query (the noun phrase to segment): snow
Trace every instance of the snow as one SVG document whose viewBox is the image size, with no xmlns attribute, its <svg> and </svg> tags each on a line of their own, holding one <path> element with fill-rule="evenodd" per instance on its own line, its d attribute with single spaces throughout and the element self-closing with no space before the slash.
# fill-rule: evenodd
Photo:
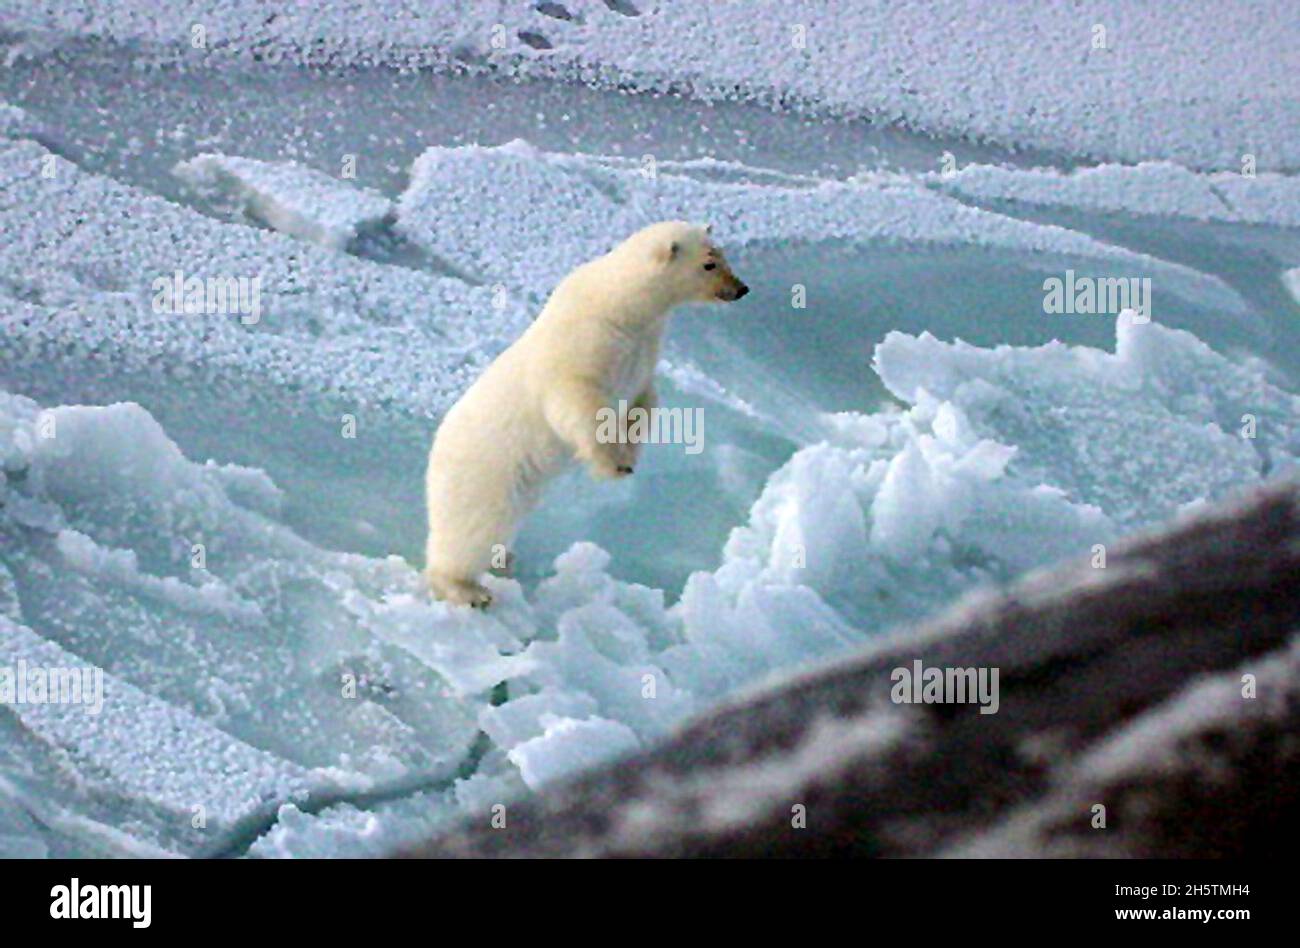
<svg viewBox="0 0 1300 948">
<path fill-rule="evenodd" d="M 848 241 L 859 246 L 886 241 L 979 245 L 1100 260 L 1156 275 L 1170 292 L 1243 312 L 1238 295 L 1213 277 L 1098 241 L 1081 233 L 970 207 L 928 189 L 923 180 L 888 174 L 865 174 L 846 182 L 824 181 L 799 185 L 736 183 L 691 176 L 680 164 L 655 165 L 651 174 L 637 161 L 609 156 L 573 156 L 542 152 L 522 139 L 496 147 L 430 148 L 415 161 L 409 186 L 397 204 L 397 230 L 439 259 L 483 282 L 542 294 L 575 265 L 612 249 L 611 233 L 629 233 L 656 220 L 681 219 L 711 224 L 720 241 L 733 250 L 779 240 L 790 242 Z M 567 235 L 563 242 L 552 239 L 557 232 Z"/>
<path fill-rule="evenodd" d="M 479 717 L 479 722 L 484 731 L 498 747 L 509 752 L 520 744 L 545 730 L 544 717 L 557 721 L 582 719 L 595 715 L 596 701 L 587 694 L 571 693 L 544 688 L 539 691 L 484 710 Z"/>
<path fill-rule="evenodd" d="M 1288 292 L 1298 305 L 1300 305 L 1300 267 L 1283 272 L 1282 277 L 1282 282 Z"/>
<path fill-rule="evenodd" d="M 910 337 L 891 332 L 876 349 L 875 368 L 897 397 L 924 404 L 933 399 L 954 399 L 975 432 L 993 431 L 1016 447 L 1012 468 L 1045 479 L 1074 498 L 1096 505 L 1128 527 L 1172 517 L 1180 506 L 1202 496 L 1219 496 L 1268 469 L 1286 465 L 1300 443 L 1300 399 L 1267 383 L 1256 371 L 1239 369 L 1188 334 L 1151 324 L 1139 325 L 1119 318 L 1115 355 L 1057 345 L 1027 351 L 1003 347 L 990 351 L 962 344 L 944 344 L 930 336 Z M 1249 413 L 1261 420 L 1257 438 L 1242 438 L 1242 416 Z"/>
<path fill-rule="evenodd" d="M 78 708 L 16 705 L 24 726 L 56 748 L 90 755 L 86 767 L 105 772 L 104 789 L 153 809 L 203 806 L 208 814 L 207 834 L 188 839 L 175 828 L 155 827 L 147 838 L 182 852 L 199 852 L 264 807 L 315 791 L 368 787 L 395 779 L 448 777 L 474 737 L 475 707 L 455 698 L 433 672 L 325 613 L 299 626 L 311 609 L 343 596 L 382 562 L 359 568 L 348 555 L 315 550 L 279 524 L 231 499 L 219 467 L 189 463 L 146 412 L 134 405 L 58 409 L 44 414 L 26 398 L 4 397 L 5 531 L 17 531 L 5 561 L 26 622 L 40 626 L 45 639 L 8 619 L 9 657 L 54 667 L 89 663 L 105 669 L 107 698 L 103 715 L 93 718 Z M 22 517 L 20 499 L 45 508 L 44 518 Z M 249 788 L 265 774 L 285 776 L 262 793 Z M 194 569 L 190 551 L 196 541 L 206 548 L 206 565 Z"/>
<path fill-rule="evenodd" d="M 892 333 L 876 348 L 875 369 L 907 409 L 839 419 L 836 439 L 799 450 L 769 481 L 744 526 L 735 529 L 716 572 L 693 575 L 678 603 L 608 575 L 609 555 L 591 544 L 576 544 L 531 595 L 513 581 L 493 580 L 502 608 L 484 615 L 453 609 L 417 594 L 418 575 L 404 562 L 322 551 L 227 494 L 228 471 L 188 461 L 142 409 L 133 405 L 49 409 L 10 395 L 4 404 L 5 516 L 20 539 L 8 560 L 21 614 L 54 640 L 5 618 L 6 656 L 55 667 L 89 659 L 108 670 L 107 718 L 96 720 L 76 709 L 18 706 L 22 726 L 51 746 L 87 754 L 100 788 L 154 814 L 142 841 L 181 853 L 201 853 L 249 817 L 306 797 L 412 785 L 440 795 L 423 823 L 408 814 L 378 828 L 381 817 L 343 802 L 314 815 L 287 809 L 259 851 L 282 855 L 332 845 L 363 853 L 400 840 L 459 809 L 454 769 L 468 759 L 470 738 L 479 727 L 531 790 L 653 741 L 706 700 L 782 668 L 834 653 L 979 582 L 1009 577 L 1045 559 L 1082 554 L 1118 531 L 1172 517 L 1181 505 L 1224 494 L 1293 456 L 1300 402 L 1180 331 L 1119 320 L 1116 353 L 1060 346 L 985 349 Z M 1257 408 L 1270 435 L 1249 442 L 1218 426 L 1243 406 Z M 208 835 L 196 840 L 158 816 L 198 805 L 209 813 Z M 1157 431 L 1172 432 L 1184 450 L 1126 463 Z M 209 546 L 205 580 L 192 580 L 181 563 L 200 532 Z M 45 518 L 14 517 L 18 499 L 45 506 Z M 509 697 L 494 705 L 487 694 L 504 680 Z M 42 419 L 54 418 L 53 437 L 41 436 Z M 463 795 L 479 805 L 492 789 Z"/>
<path fill-rule="evenodd" d="M 4 342 L 32 356 L 42 347 L 74 346 L 81 351 L 107 350 L 136 364 L 162 361 L 176 377 L 195 364 L 343 395 L 362 403 L 396 399 L 440 410 L 484 366 L 500 336 L 525 318 L 518 305 L 497 306 L 487 289 L 406 269 L 353 260 L 340 263 L 338 254 L 249 228 L 231 228 L 187 208 L 83 170 L 31 140 L 0 144 L 0 185 L 9 197 L 0 206 L 0 221 L 8 237 L 0 251 L 0 262 L 18 281 L 2 289 L 29 309 L 26 332 Z M 277 298 L 273 310 L 251 327 L 223 313 L 206 320 L 188 320 L 141 305 L 153 299 L 155 279 L 171 280 L 176 272 L 201 279 L 260 278 L 262 299 Z M 410 302 L 458 314 L 432 325 Z M 44 238 L 51 233 L 68 235 L 55 243 Z"/>
<path fill-rule="evenodd" d="M 219 580 L 206 582 L 198 586 L 187 584 L 172 576 L 160 578 L 141 573 L 135 550 L 107 549 L 84 534 L 72 529 L 63 529 L 55 536 L 55 546 L 68 564 L 79 573 L 154 597 L 181 611 L 209 612 L 235 620 L 255 621 L 263 617 L 257 605 L 238 596 Z"/>
<path fill-rule="evenodd" d="M 413 7 L 404 0 L 376 0 L 363 6 L 231 0 L 198 16 L 188 8 L 163 9 L 141 0 L 100 0 L 87 4 L 3 0 L 5 20 L 32 33 L 104 38 L 139 48 L 137 55 L 197 67 L 258 61 L 309 63 L 343 69 L 382 63 L 403 68 L 495 70 L 536 79 L 561 78 L 652 92 L 680 90 L 705 98 L 741 98 L 817 114 L 876 118 L 928 132 L 1124 161 L 1164 159 L 1203 169 L 1237 169 L 1244 154 L 1255 154 L 1260 170 L 1294 169 L 1300 162 L 1300 110 L 1295 63 L 1300 14 L 1288 4 L 1241 2 L 1227 15 L 1215 0 L 1178 0 L 1153 5 L 1125 0 L 1045 0 L 1032 6 L 945 0 L 920 7 L 877 0 L 830 6 L 811 0 L 729 0 L 707 4 L 682 0 L 610 4 L 593 0 L 567 0 L 548 13 L 527 2 Z"/>
<path fill-rule="evenodd" d="M 548 782 L 634 751 L 640 746 L 635 734 L 625 724 L 596 717 L 581 720 L 548 716 L 540 721 L 542 733 L 537 737 L 521 742 L 509 751 L 508 757 L 519 769 L 522 778 L 529 788 L 538 789 Z"/>
<path fill-rule="evenodd" d="M 1277 174 L 1247 174 L 1227 172 L 1200 175 L 1172 162 L 1148 162 L 1131 165 L 1104 164 L 1064 174 L 1051 168 L 1021 169 L 972 164 L 947 175 L 936 173 L 927 177 L 943 189 L 967 197 L 1139 214 L 1176 216 L 1209 221 L 1225 221 L 1295 227 L 1300 225 L 1300 183 L 1295 178 Z"/>
<path fill-rule="evenodd" d="M 63 757 L 63 765 L 75 774 L 82 791 L 125 800 L 144 842 L 179 851 L 187 847 L 202 847 L 213 836 L 223 833 L 274 801 L 302 796 L 322 782 L 305 769 L 239 741 L 175 705 L 162 702 L 112 675 L 106 677 L 103 710 L 93 714 L 88 707 L 21 702 L 10 705 L 27 733 Z M 17 667 L 19 661 L 46 669 L 75 668 L 85 662 L 7 618 L 0 617 L 0 659 L 6 667 Z"/>
<path fill-rule="evenodd" d="M 1292 469 L 1300 452 L 1300 275 L 1296 71 L 1278 67 L 1295 47 L 1290 13 L 1250 3 L 1226 21 L 1211 3 L 940 4 L 924 12 L 901 5 L 721 4 L 564 2 L 567 20 L 523 4 L 327 7 L 229 2 L 202 14 L 208 48 L 191 46 L 193 12 L 126 2 L 0 4 L 7 28 L 34 30 L 6 43 L 16 107 L 0 104 L 0 662 L 103 670 L 104 712 L 34 702 L 0 708 L 0 855 L 378 855 L 642 747 L 740 689 L 858 647 L 933 613 L 965 592 L 1095 548 Z M 519 578 L 488 578 L 497 602 L 484 614 L 431 602 L 420 581 L 423 461 L 438 417 L 530 319 L 563 272 L 661 217 L 707 222 L 754 293 L 737 307 L 690 309 L 675 319 L 660 365 L 664 401 L 709 414 L 702 455 L 661 446 L 617 486 L 562 478 L 521 533 Z M 428 134 L 381 113 L 361 158 L 373 188 L 341 178 L 330 127 L 356 122 L 338 103 L 373 92 L 378 63 L 453 69 L 494 67 L 547 89 L 549 116 L 481 141 Z M 90 36 L 102 55 L 157 62 L 197 109 L 160 97 L 157 117 L 105 109 L 101 126 L 60 129 L 22 65 L 70 56 Z M 554 78 L 765 102 L 775 113 L 698 112 L 740 141 L 757 128 L 789 146 L 771 168 L 742 140 L 727 158 L 646 156 L 692 153 L 693 141 L 647 120 L 688 109 L 672 98 L 613 132 L 632 99 L 566 87 Z M 839 174 L 816 161 L 825 139 L 808 115 L 881 116 L 927 132 L 1059 151 L 1027 157 L 999 151 L 948 174 L 933 171 L 953 142 L 906 135 Z M 1070 271 L 1152 279 L 1153 318 L 1045 314 L 1042 283 Z M 249 102 L 262 76 L 321 85 L 319 107 L 287 116 L 269 94 L 258 127 L 308 126 L 281 142 L 238 140 L 218 101 Z M 156 283 L 258 280 L 260 313 L 158 306 Z M 719 824 L 745 819 L 781 795 L 775 766 L 713 793 Z M 574 118 L 599 95 L 602 103 L 563 151 L 545 125 Z M 459 99 L 435 100 L 449 123 L 480 109 L 479 84 Z M 816 742 L 789 755 L 804 773 L 831 767 Z M 863 742 L 909 741 L 888 713 Z M 280 55 L 320 71 L 265 72 Z M 1090 48 L 1095 23 L 1106 25 L 1109 50 Z M 520 30 L 546 37 L 550 50 L 521 43 Z M 806 50 L 789 44 L 796 25 L 808 26 Z"/>
<path fill-rule="evenodd" d="M 253 219 L 283 233 L 341 252 L 365 229 L 380 226 L 390 211 L 391 205 L 387 198 L 369 189 L 361 189 L 294 162 L 266 162 L 218 154 L 202 154 L 175 166 L 173 173 L 214 202 L 223 201 L 232 203 Z"/>
</svg>

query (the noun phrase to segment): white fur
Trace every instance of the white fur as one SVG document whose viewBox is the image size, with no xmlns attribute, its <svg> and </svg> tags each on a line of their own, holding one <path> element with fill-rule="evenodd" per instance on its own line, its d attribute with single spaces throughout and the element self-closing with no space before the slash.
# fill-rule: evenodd
<svg viewBox="0 0 1300 948">
<path fill-rule="evenodd" d="M 559 284 L 536 320 L 475 382 L 444 417 L 432 444 L 426 482 L 429 524 L 426 575 L 435 594 L 447 601 L 482 606 L 491 600 L 478 578 L 492 566 L 501 567 L 521 519 L 534 504 L 545 482 L 576 457 L 598 478 L 622 477 L 634 470 L 638 445 L 597 441 L 597 411 L 623 401 L 649 408 L 655 404 L 653 375 L 667 318 L 672 307 L 691 300 L 734 299 L 745 291 L 711 242 L 706 229 L 680 222 L 665 222 L 642 229 L 606 255 L 578 267 Z M 711 259 L 716 265 L 707 272 L 702 267 Z"/>
</svg>

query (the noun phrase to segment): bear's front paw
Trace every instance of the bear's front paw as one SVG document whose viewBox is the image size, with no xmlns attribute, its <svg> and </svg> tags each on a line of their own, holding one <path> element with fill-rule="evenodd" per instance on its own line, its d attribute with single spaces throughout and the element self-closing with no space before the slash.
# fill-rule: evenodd
<svg viewBox="0 0 1300 948">
<path fill-rule="evenodd" d="M 627 476 L 634 472 L 636 454 L 634 445 L 622 443 L 599 444 L 593 457 L 586 459 L 591 475 L 597 479 L 613 479 Z"/>
<path fill-rule="evenodd" d="M 633 473 L 633 468 L 623 465 L 611 465 L 603 461 L 593 461 L 588 464 L 588 471 L 594 479 L 601 480 L 615 479 L 627 476 Z"/>
</svg>

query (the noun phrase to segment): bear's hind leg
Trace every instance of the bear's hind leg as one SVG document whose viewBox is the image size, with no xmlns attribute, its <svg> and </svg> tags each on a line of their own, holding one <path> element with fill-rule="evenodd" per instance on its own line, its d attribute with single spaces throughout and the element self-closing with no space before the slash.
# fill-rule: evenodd
<svg viewBox="0 0 1300 948">
<path fill-rule="evenodd" d="M 472 579 L 454 578 L 430 571 L 426 575 L 430 586 L 436 598 L 455 605 L 467 605 L 473 608 L 485 608 L 490 605 L 493 599 L 491 592 L 482 584 Z"/>
</svg>

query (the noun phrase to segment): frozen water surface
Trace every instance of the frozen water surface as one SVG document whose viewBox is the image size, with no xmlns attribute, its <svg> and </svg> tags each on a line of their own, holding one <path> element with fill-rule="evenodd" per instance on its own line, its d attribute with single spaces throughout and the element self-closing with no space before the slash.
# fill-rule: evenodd
<svg viewBox="0 0 1300 948">
<path fill-rule="evenodd" d="M 289 7 L 259 13 L 253 41 L 225 37 L 200 69 L 178 14 L 105 3 L 72 17 L 56 5 L 4 5 L 0 98 L 0 667 L 99 669 L 103 710 L 26 700 L 0 708 L 0 855 L 371 855 L 644 744 L 741 686 L 845 649 L 937 610 L 965 591 L 1074 555 L 1291 469 L 1300 450 L 1300 234 L 1295 79 L 1248 84 L 1266 49 L 1192 105 L 1175 94 L 1188 73 L 1161 78 L 1145 136 L 1123 122 L 1087 124 L 1095 103 L 1082 94 L 1051 113 L 1055 79 L 1024 83 L 997 109 L 980 83 L 960 91 L 877 43 L 878 66 L 910 80 L 879 85 L 855 49 L 820 44 L 802 73 L 736 50 L 760 48 L 772 19 L 718 12 L 732 56 L 705 61 L 710 28 L 689 4 L 565 3 L 569 18 L 505 4 L 511 79 L 494 73 L 480 15 L 433 10 L 422 25 L 381 4 L 366 30 L 338 14 L 307 28 Z M 632 479 L 609 486 L 566 474 L 522 531 L 516 580 L 491 579 L 498 601 L 486 614 L 431 603 L 419 582 L 425 452 L 442 411 L 530 319 L 560 275 L 645 223 L 667 216 L 709 221 L 753 293 L 736 307 L 690 308 L 674 320 L 660 369 L 665 405 L 704 411 L 704 450 L 654 446 Z M 259 277 L 258 317 L 156 307 L 155 279 Z M 1149 313 L 1046 313 L 1044 281 L 1149 278 Z M 1160 16 L 1137 5 L 1098 3 L 1081 12 L 1047 3 L 1021 27 L 1065 43 L 1054 23 L 1114 22 L 1117 39 Z M 1252 6 L 1203 53 L 1215 62 L 1257 35 L 1262 8 Z M 1084 39 L 1079 81 L 1128 100 L 1146 73 L 1117 88 Z M 1181 3 L 1175 47 L 1204 39 L 1203 5 Z M 1244 140 L 1259 154 L 1254 177 L 1237 167 Z M 958 26 L 976 5 L 945 4 Z M 903 14 L 882 7 L 879 31 Z"/>
</svg>

